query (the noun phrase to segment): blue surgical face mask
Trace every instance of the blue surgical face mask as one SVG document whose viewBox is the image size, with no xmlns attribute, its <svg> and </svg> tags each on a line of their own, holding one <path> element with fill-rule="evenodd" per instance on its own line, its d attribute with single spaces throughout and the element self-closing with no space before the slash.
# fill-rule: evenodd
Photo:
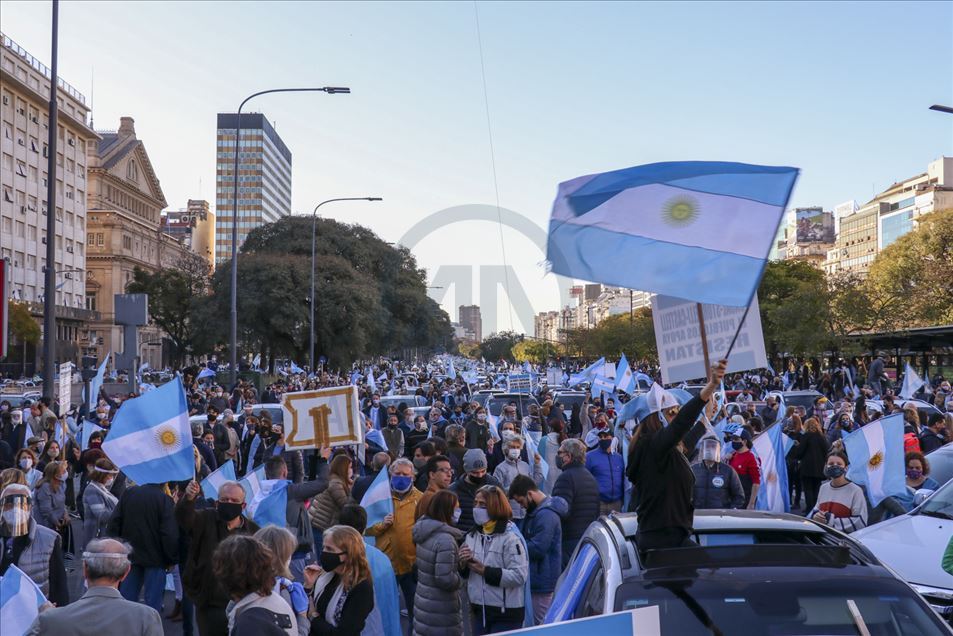
<svg viewBox="0 0 953 636">
<path fill-rule="evenodd" d="M 394 491 L 400 493 L 408 491 L 411 487 L 413 482 L 413 477 L 408 476 L 395 475 L 391 477 L 391 486 Z"/>
</svg>

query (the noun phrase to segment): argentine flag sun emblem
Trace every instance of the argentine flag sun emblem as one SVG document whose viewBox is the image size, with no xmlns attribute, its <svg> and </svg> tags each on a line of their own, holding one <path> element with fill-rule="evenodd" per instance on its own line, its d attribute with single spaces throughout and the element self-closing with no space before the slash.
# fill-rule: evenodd
<svg viewBox="0 0 953 636">
<path fill-rule="evenodd" d="M 664 219 L 667 224 L 674 226 L 685 226 L 690 224 L 697 218 L 699 209 L 698 203 L 693 197 L 687 196 L 680 196 L 672 199 L 667 202 L 664 208 Z"/>
</svg>

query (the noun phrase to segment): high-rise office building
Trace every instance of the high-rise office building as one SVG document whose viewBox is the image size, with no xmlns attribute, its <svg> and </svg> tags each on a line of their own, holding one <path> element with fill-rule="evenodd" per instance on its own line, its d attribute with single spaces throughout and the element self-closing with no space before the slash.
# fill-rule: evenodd
<svg viewBox="0 0 953 636">
<path fill-rule="evenodd" d="M 262 113 L 241 114 L 241 143 L 238 174 L 238 242 L 239 248 L 251 230 L 291 214 L 291 152 Z M 219 113 L 217 119 L 215 262 L 219 263 L 231 258 L 235 147 L 238 115 Z"/>
<path fill-rule="evenodd" d="M 479 305 L 472 305 L 468 306 L 460 305 L 458 311 L 458 322 L 464 329 L 470 333 L 473 340 L 478 342 L 482 341 L 482 319 Z"/>
</svg>

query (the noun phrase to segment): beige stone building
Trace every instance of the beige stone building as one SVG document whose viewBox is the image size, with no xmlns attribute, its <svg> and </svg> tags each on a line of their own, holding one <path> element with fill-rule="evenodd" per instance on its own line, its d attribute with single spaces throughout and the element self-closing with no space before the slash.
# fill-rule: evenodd
<svg viewBox="0 0 953 636">
<path fill-rule="evenodd" d="M 91 145 L 88 160 L 89 189 L 88 193 L 87 262 L 86 296 L 88 305 L 100 314 L 101 319 L 90 326 L 90 331 L 95 340 L 90 351 L 100 359 L 108 353 L 122 351 L 122 328 L 114 324 L 114 295 L 124 293 L 136 267 L 151 271 L 166 267 L 174 267 L 194 256 L 186 246 L 162 231 L 160 213 L 168 205 L 144 145 L 136 136 L 133 118 L 122 117 L 118 131 L 100 132 L 101 140 L 97 145 Z M 167 361 L 163 355 L 163 332 L 153 325 L 140 328 L 137 355 L 153 368 L 162 368 Z"/>
<path fill-rule="evenodd" d="M 86 309 L 84 275 L 86 262 L 85 245 L 87 175 L 86 147 L 95 146 L 97 135 L 86 123 L 89 112 L 84 96 L 64 81 L 59 80 L 57 93 L 58 109 L 56 161 L 56 199 L 53 207 L 47 204 L 48 120 L 47 116 L 51 73 L 47 67 L 8 37 L 0 33 L 0 180 L 0 257 L 8 259 L 11 266 L 12 299 L 27 303 L 32 315 L 42 324 L 49 208 L 56 215 L 55 250 L 56 289 L 55 296 L 57 330 L 54 357 L 59 362 L 76 361 L 86 338 L 85 324 L 94 315 Z M 14 343 L 6 362 L 22 364 L 25 355 L 27 373 L 36 371 L 36 351 L 31 347 L 25 351 Z"/>
</svg>

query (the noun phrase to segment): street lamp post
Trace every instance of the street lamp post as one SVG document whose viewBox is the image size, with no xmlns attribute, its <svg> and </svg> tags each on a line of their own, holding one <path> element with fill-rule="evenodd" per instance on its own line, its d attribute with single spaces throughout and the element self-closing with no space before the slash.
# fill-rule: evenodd
<svg viewBox="0 0 953 636">
<path fill-rule="evenodd" d="M 316 222 L 318 209 L 325 204 L 340 201 L 382 201 L 382 197 L 347 197 L 345 198 L 335 198 L 323 201 L 315 206 L 312 216 L 311 269 L 311 284 L 309 301 L 310 307 L 309 356 L 309 372 L 314 373 L 315 369 L 314 362 L 315 338 L 315 292 L 316 246 Z"/>
<path fill-rule="evenodd" d="M 935 104 L 930 107 L 930 110 L 947 113 L 949 114 L 953 114 L 953 107 L 943 105 Z"/>
<path fill-rule="evenodd" d="M 58 105 L 57 98 L 58 90 L 58 0 L 52 0 L 52 33 L 49 101 L 48 112 L 48 132 L 47 201 L 46 262 L 44 296 L 43 372 L 43 395 L 51 400 L 54 396 L 54 374 L 56 331 L 55 308 L 55 287 L 56 189 L 57 127 Z"/>
<path fill-rule="evenodd" d="M 248 101 L 260 95 L 284 92 L 324 92 L 328 94 L 350 94 L 350 89 L 346 87 L 307 87 L 303 88 L 287 88 L 271 89 L 254 93 L 243 100 L 240 105 L 237 113 L 235 155 L 233 173 L 233 201 L 231 254 L 230 347 L 230 373 L 233 383 L 237 380 L 238 369 L 237 362 L 237 254 L 238 228 L 238 201 L 239 165 L 241 122 L 241 113 L 244 106 Z"/>
</svg>

